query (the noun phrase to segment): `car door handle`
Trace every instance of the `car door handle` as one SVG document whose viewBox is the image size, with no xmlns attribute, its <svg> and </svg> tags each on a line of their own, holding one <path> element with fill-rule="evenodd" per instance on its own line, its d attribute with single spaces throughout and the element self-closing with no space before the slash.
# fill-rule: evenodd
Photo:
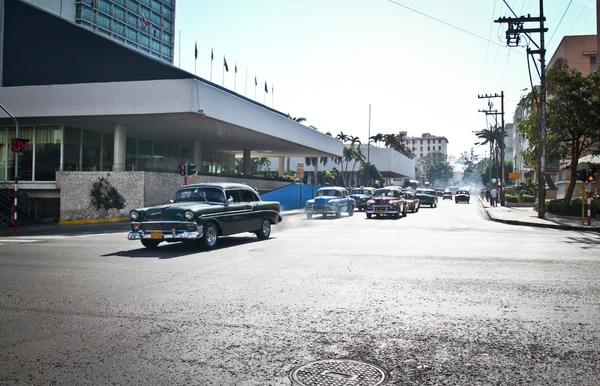
<svg viewBox="0 0 600 386">
<path fill-rule="evenodd" d="M 242 207 L 244 209 L 253 209 L 254 205 L 252 204 L 243 204 Z"/>
</svg>

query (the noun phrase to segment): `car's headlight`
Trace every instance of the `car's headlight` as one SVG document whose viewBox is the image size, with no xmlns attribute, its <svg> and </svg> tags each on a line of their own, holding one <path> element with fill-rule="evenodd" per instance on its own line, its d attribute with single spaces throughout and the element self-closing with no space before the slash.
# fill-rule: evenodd
<svg viewBox="0 0 600 386">
<path fill-rule="evenodd" d="M 193 220 L 195 216 L 194 212 L 190 210 L 186 210 L 184 213 L 184 218 L 189 221 Z"/>
<path fill-rule="evenodd" d="M 140 215 L 138 211 L 132 210 L 130 213 L 130 217 L 132 221 L 138 221 L 140 219 Z"/>
</svg>

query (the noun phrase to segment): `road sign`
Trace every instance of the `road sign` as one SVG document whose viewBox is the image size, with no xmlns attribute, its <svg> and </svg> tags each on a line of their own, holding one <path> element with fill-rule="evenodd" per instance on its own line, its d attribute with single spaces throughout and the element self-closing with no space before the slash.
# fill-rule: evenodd
<svg viewBox="0 0 600 386">
<path fill-rule="evenodd" d="M 297 163 L 296 174 L 296 178 L 300 178 L 300 179 L 304 178 L 304 163 L 300 162 Z"/>
<path fill-rule="evenodd" d="M 516 172 L 514 173 L 509 173 L 509 179 L 520 179 L 521 175 L 520 173 Z"/>
</svg>

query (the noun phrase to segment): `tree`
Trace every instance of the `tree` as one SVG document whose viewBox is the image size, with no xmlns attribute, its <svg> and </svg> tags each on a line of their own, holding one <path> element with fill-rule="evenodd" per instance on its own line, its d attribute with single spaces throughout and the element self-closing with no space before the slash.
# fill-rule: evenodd
<svg viewBox="0 0 600 386">
<path fill-rule="evenodd" d="M 462 153 L 456 162 L 464 167 L 463 174 L 463 180 L 467 183 L 473 183 L 479 180 L 481 172 L 483 171 L 484 164 L 484 160 L 479 160 L 479 156 L 474 152 L 474 148 L 472 146 L 469 152 L 465 151 Z"/>
<path fill-rule="evenodd" d="M 373 142 L 374 142 L 377 147 L 378 143 L 384 142 L 384 134 L 380 133 L 379 133 L 375 135 L 370 137 L 369 139 Z"/>
<path fill-rule="evenodd" d="M 374 165 L 369 162 L 361 163 L 358 173 L 358 185 L 371 186 L 375 186 L 377 181 L 384 180 L 379 170 Z M 367 169 L 369 178 L 367 181 Z"/>
<path fill-rule="evenodd" d="M 497 165 L 492 165 L 491 163 L 487 163 L 480 174 L 481 178 L 481 182 L 485 185 L 489 183 L 490 179 L 490 174 L 496 178 L 500 178 L 498 177 L 501 173 L 500 167 Z M 513 173 L 513 165 L 512 161 L 505 161 L 504 169 L 505 172 L 504 177 L 504 181 L 508 181 L 509 173 Z"/>
<path fill-rule="evenodd" d="M 446 184 L 454 178 L 454 172 L 451 166 L 446 162 L 439 162 L 433 164 L 428 168 L 427 173 L 427 178 L 430 183 L 435 186 L 439 184 L 442 185 Z"/>
</svg>

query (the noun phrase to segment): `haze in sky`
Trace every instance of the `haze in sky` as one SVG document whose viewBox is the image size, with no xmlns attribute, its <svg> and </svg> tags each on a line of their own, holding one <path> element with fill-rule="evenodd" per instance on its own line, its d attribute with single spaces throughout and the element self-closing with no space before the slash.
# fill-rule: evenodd
<svg viewBox="0 0 600 386">
<path fill-rule="evenodd" d="M 301 1 L 277 0 L 177 0 L 175 65 L 210 81 L 212 63 L 212 81 L 292 116 L 307 118 L 306 124 L 315 126 L 321 131 L 359 136 L 365 144 L 368 138 L 369 103 L 372 109 L 370 134 L 407 131 L 409 136 L 419 136 L 425 132 L 448 137 L 449 155 L 456 156 L 472 147 L 477 140 L 472 131 L 486 128 L 486 116 L 478 110 L 487 108 L 487 100 L 477 98 L 484 94 L 505 93 L 505 121 L 510 124 L 519 98 L 531 89 L 524 37 L 520 47 L 507 48 L 505 38 L 506 24 L 493 23 L 499 17 L 512 15 L 503 0 L 305 0 Z M 594 0 L 545 0 L 547 62 L 564 36 L 596 34 L 596 5 Z M 505 0 L 517 15 L 539 16 L 539 0 Z M 531 62 L 534 85 L 540 81 Z M 477 153 L 484 154 L 485 147 L 475 147 Z M 228 62 L 229 72 L 224 71 L 224 57 Z M 195 41 L 199 57 L 194 61 Z M 533 34 L 533 38 L 539 45 L 539 34 Z M 493 107 L 500 110 L 499 98 Z M 532 22 L 528 27 L 537 28 Z"/>
</svg>

